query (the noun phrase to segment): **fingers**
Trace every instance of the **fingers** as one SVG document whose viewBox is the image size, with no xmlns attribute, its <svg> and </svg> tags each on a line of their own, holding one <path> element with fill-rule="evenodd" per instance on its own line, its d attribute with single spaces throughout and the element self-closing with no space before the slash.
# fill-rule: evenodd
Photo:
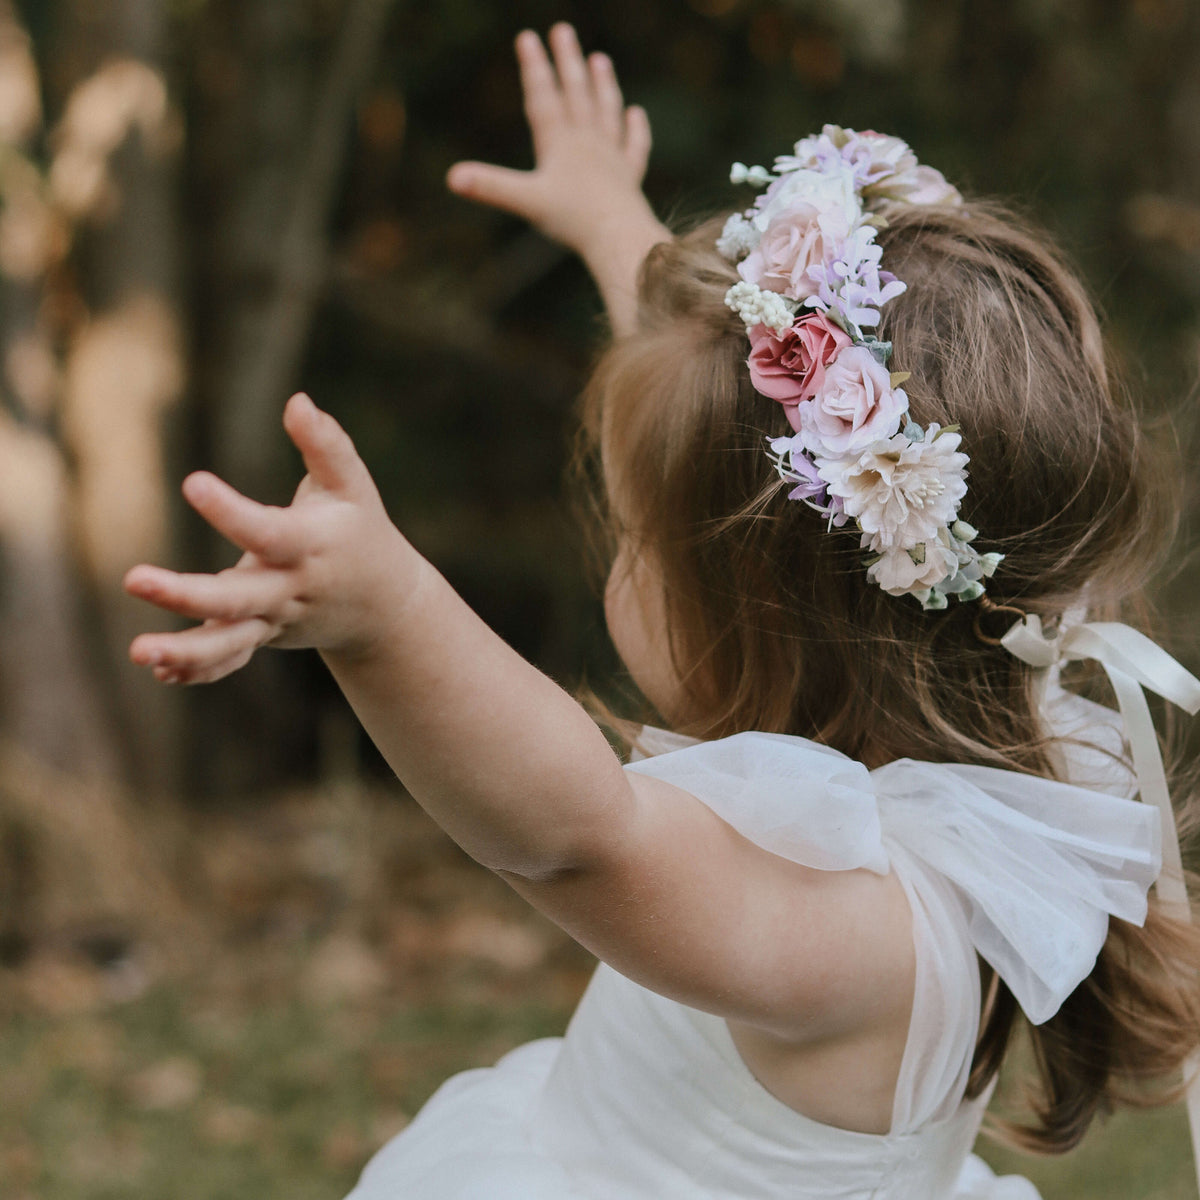
<svg viewBox="0 0 1200 1200">
<path fill-rule="evenodd" d="M 167 611 L 198 620 L 240 621 L 280 612 L 294 592 L 288 573 L 277 568 L 259 568 L 244 564 L 215 574 L 185 574 L 147 565 L 136 566 L 126 574 L 124 584 L 126 591 Z"/>
<path fill-rule="evenodd" d="M 624 119 L 625 134 L 624 149 L 626 159 L 637 173 L 639 180 L 644 176 L 650 155 L 652 138 L 649 119 L 644 109 L 635 105 L 625 110 Z"/>
<path fill-rule="evenodd" d="M 615 140 L 620 140 L 624 131 L 624 105 L 621 91 L 611 59 L 603 53 L 593 53 L 587 60 L 596 115 L 603 128 Z"/>
<path fill-rule="evenodd" d="M 249 499 L 215 476 L 206 472 L 195 472 L 184 480 L 182 492 L 190 505 L 220 533 L 240 548 L 253 553 L 271 563 L 283 564 L 294 560 L 299 550 L 299 543 L 287 510 L 260 504 Z"/>
<path fill-rule="evenodd" d="M 563 116 L 563 103 L 556 76 L 540 37 L 531 30 L 525 30 L 516 38 L 516 50 L 520 72 L 525 112 L 533 136 L 535 157 L 540 158 L 545 148 L 544 140 L 547 128 Z"/>
<path fill-rule="evenodd" d="M 212 621 L 185 631 L 173 633 L 144 634 L 135 639 L 130 648 L 130 657 L 135 664 L 151 667 L 160 682 L 183 683 L 199 683 L 215 681 L 243 666 L 258 648 L 271 640 L 276 630 L 261 618 L 229 623 Z"/>
<path fill-rule="evenodd" d="M 502 209 L 531 220 L 540 218 L 537 183 L 532 172 L 520 171 L 477 162 L 461 162 L 453 166 L 447 176 L 447 183 L 451 190 L 468 199 Z"/>
<path fill-rule="evenodd" d="M 366 471 L 352 441 L 335 419 L 318 408 L 306 394 L 298 393 L 290 398 L 285 408 L 283 422 L 285 430 L 302 455 L 307 472 L 316 483 L 331 491 L 347 491 L 363 481 Z"/>
<path fill-rule="evenodd" d="M 537 34 L 527 29 L 517 37 L 516 48 L 525 100 L 525 109 L 534 137 L 535 155 L 540 159 L 545 148 L 545 140 L 557 123 L 565 119 L 582 124 L 597 124 L 618 141 L 624 133 L 623 100 L 611 59 L 605 54 L 593 54 L 585 60 L 574 27 L 560 22 L 551 28 L 547 38 L 553 61 Z"/>
<path fill-rule="evenodd" d="M 548 39 L 554 56 L 554 62 L 561 87 L 564 105 L 569 115 L 578 120 L 588 118 L 593 114 L 594 104 L 590 72 L 584 60 L 574 27 L 566 23 L 558 23 L 551 28 Z"/>
</svg>

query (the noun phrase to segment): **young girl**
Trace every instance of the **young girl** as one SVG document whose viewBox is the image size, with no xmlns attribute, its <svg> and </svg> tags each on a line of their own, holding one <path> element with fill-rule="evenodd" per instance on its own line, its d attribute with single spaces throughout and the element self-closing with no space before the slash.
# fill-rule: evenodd
<svg viewBox="0 0 1200 1200">
<path fill-rule="evenodd" d="M 1127 627 L 1082 622 L 1143 582 L 1167 521 L 1136 418 L 1113 392 L 1095 319 L 1078 282 L 1047 244 L 1000 211 L 962 198 L 897 139 L 828 127 L 767 170 L 735 166 L 735 180 L 767 187 L 745 212 L 672 239 L 639 192 L 650 138 L 644 113 L 624 106 L 608 59 L 582 56 L 569 26 L 550 31 L 553 62 L 530 32 L 516 43 L 538 164 L 527 174 L 468 162 L 450 173 L 455 192 L 520 213 L 582 254 L 601 287 L 616 336 L 586 392 L 586 429 L 601 470 L 615 558 L 606 593 L 608 626 L 626 667 L 672 732 L 644 729 L 625 769 L 586 712 L 485 627 L 393 525 L 347 435 L 303 395 L 289 401 L 283 420 L 309 471 L 288 509 L 262 507 L 205 473 L 184 481 L 188 502 L 245 552 L 238 566 L 211 577 L 137 566 L 128 590 L 201 626 L 137 638 L 131 656 L 167 683 L 217 680 L 265 645 L 316 647 L 402 782 L 458 842 L 602 960 L 565 1037 L 521 1047 L 492 1068 L 454 1077 L 365 1170 L 354 1200 L 818 1199 L 1021 1200 L 1037 1193 L 1024 1179 L 998 1179 L 969 1152 L 1020 1011 L 1029 1023 L 1037 1072 L 1033 1124 L 1012 1134 L 1033 1150 L 1066 1150 L 1114 1100 L 1146 1100 L 1145 1083 L 1172 1078 L 1200 1041 L 1199 944 L 1176 897 L 1173 915 L 1145 897 L 1161 868 L 1160 810 L 1165 792 L 1139 683 L 1195 709 L 1200 684 Z M 1056 686 L 1059 659 L 1102 660 L 1128 719 L 1136 779 L 1126 767 L 1118 717 Z"/>
</svg>

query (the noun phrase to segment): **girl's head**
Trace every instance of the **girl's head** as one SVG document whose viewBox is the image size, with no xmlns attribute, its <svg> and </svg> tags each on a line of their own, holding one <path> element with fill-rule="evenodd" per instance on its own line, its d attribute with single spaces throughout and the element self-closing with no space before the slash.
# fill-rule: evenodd
<svg viewBox="0 0 1200 1200">
<path fill-rule="evenodd" d="M 738 275 L 714 247 L 721 225 L 713 221 L 652 252 L 643 271 L 639 332 L 613 346 L 601 360 L 586 397 L 587 429 L 602 459 L 608 497 L 607 526 L 618 552 L 609 588 L 610 606 L 624 604 L 617 640 L 627 639 L 631 612 L 651 628 L 640 631 L 650 656 L 629 664 L 639 682 L 652 676 L 649 698 L 683 731 L 714 737 L 750 728 L 808 735 L 871 763 L 906 755 L 1044 768 L 1043 747 L 1029 697 L 1029 669 L 988 641 L 1016 618 L 988 607 L 1007 604 L 1050 620 L 1085 602 L 1094 610 L 1141 584 L 1169 525 L 1137 421 L 1113 389 L 1095 316 L 1078 280 L 1043 239 L 1009 214 L 990 206 L 939 207 L 896 205 L 878 237 L 885 266 L 908 284 L 906 292 L 884 305 L 878 338 L 894 343 L 891 371 L 912 373 L 906 384 L 913 421 L 960 425 L 970 479 L 960 516 L 980 531 L 977 547 L 1005 555 L 982 603 L 952 603 L 944 612 L 925 612 L 912 597 L 887 595 L 868 580 L 856 535 L 833 530 L 805 504 L 791 502 L 765 453 L 765 437 L 791 433 L 782 408 L 750 385 L 746 329 L 723 299 Z"/>
</svg>

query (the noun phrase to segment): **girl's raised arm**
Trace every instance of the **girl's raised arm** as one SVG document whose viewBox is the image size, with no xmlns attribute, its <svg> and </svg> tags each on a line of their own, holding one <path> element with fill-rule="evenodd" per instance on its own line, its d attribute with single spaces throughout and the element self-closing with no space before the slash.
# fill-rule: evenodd
<svg viewBox="0 0 1200 1200">
<path fill-rule="evenodd" d="M 143 634 L 132 643 L 131 657 L 165 682 L 206 682 L 238 670 L 261 645 L 317 648 L 372 738 L 413 796 L 473 858 L 494 870 L 586 946 L 629 976 L 667 995 L 784 1036 L 816 1038 L 879 1019 L 878 989 L 899 980 L 900 1013 L 886 1008 L 887 1019 L 906 1021 L 912 951 L 906 906 L 895 882 L 863 872 L 814 872 L 753 846 L 690 794 L 661 781 L 624 772 L 599 729 L 575 700 L 493 634 L 392 524 L 364 465 L 341 427 L 302 395 L 287 404 L 285 424 L 309 471 L 287 509 L 259 505 L 207 473 L 190 476 L 183 487 L 190 504 L 245 552 L 236 566 L 211 577 L 138 565 L 125 578 L 130 593 L 203 623 L 185 631 Z"/>
<path fill-rule="evenodd" d="M 583 55 L 573 27 L 560 22 L 549 33 L 552 62 L 538 34 L 527 30 L 518 35 L 516 46 L 527 115 L 533 139 L 535 162 L 533 171 L 522 171 L 476 162 L 460 162 L 450 170 L 447 181 L 452 190 L 467 198 L 513 212 L 580 255 L 598 284 L 615 334 L 630 333 L 634 326 L 637 273 L 648 249 L 672 235 L 655 217 L 641 189 L 650 147 L 650 126 L 643 108 L 625 105 L 611 60 L 604 54 Z"/>
</svg>

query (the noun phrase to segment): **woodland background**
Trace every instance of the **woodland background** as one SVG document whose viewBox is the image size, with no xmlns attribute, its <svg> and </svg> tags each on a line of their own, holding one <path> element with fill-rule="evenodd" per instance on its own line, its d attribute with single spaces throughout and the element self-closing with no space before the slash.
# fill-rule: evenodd
<svg viewBox="0 0 1200 1200">
<path fill-rule="evenodd" d="M 521 0 L 0 0 L 0 1017 L 0 1197 L 340 1196 L 370 1152 L 452 1068 L 489 1061 L 520 1038 L 559 1030 L 587 974 L 587 958 L 467 864 L 392 785 L 313 656 L 263 653 L 243 674 L 207 689 L 162 689 L 126 662 L 129 637 L 160 619 L 121 595 L 120 577 L 137 560 L 216 569 L 233 559 L 178 502 L 178 479 L 205 466 L 261 499 L 285 501 L 300 474 L 278 424 L 284 398 L 302 386 L 348 425 L 403 529 L 497 630 L 567 686 L 619 684 L 566 500 L 564 473 L 575 396 L 604 333 L 598 303 L 578 263 L 515 221 L 448 196 L 441 179 L 457 158 L 530 162 L 510 39 L 520 28 L 574 20 L 585 46 L 612 54 L 629 98 L 648 108 L 656 139 L 647 191 L 663 214 L 682 219 L 732 203 L 724 178 L 731 160 L 764 161 L 825 121 L 898 133 L 965 190 L 1008 196 L 1052 229 L 1083 267 L 1149 410 L 1188 433 L 1200 347 L 1200 6 L 1186 0 Z M 1047 1197 L 1194 1197 L 1177 1113 L 1105 1131 L 1078 1157 L 1041 1168 Z M 1177 565 L 1160 596 L 1178 652 L 1197 666 L 1195 537 L 1186 526 Z"/>
</svg>

